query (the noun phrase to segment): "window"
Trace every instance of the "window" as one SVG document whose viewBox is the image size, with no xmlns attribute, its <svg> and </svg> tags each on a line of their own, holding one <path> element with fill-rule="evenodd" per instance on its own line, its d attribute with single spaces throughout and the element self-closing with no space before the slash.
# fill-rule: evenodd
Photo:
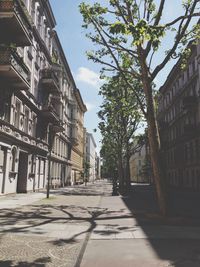
<svg viewBox="0 0 200 267">
<path fill-rule="evenodd" d="M 25 107 L 24 117 L 25 115 L 24 120 L 24 132 L 28 134 L 29 130 L 29 109 Z"/>
<path fill-rule="evenodd" d="M 71 106 L 70 113 L 70 118 L 73 119 L 73 108 Z"/>
<path fill-rule="evenodd" d="M 11 154 L 11 169 L 10 167 L 11 172 L 15 172 L 15 167 L 17 155 L 17 151 L 15 147 L 13 149 L 12 147 Z"/>
<path fill-rule="evenodd" d="M 4 113 L 1 118 L 6 121 L 9 122 L 10 122 L 10 100 L 8 100 L 8 102 L 1 103 L 4 105 L 2 105 L 3 107 L 1 108 L 4 108 Z"/>
<path fill-rule="evenodd" d="M 14 122 L 14 126 L 17 128 L 19 128 L 20 124 L 20 117 L 21 105 L 20 101 L 16 100 L 15 107 Z"/>
<path fill-rule="evenodd" d="M 43 175 L 45 171 L 45 162 L 42 158 L 40 161 L 40 175 Z"/>
<path fill-rule="evenodd" d="M 37 100 L 38 98 L 38 82 L 35 78 L 34 80 L 34 89 L 33 87 L 34 96 Z"/>
<path fill-rule="evenodd" d="M 37 27 L 38 31 L 40 34 L 41 36 L 41 15 L 38 9 L 37 14 Z"/>
<path fill-rule="evenodd" d="M 31 16 L 34 22 L 35 22 L 35 0 L 32 0 L 31 9 Z"/>
<path fill-rule="evenodd" d="M 32 116 L 32 136 L 35 137 L 36 137 L 36 133 L 37 121 L 37 117 L 35 113 L 33 113 Z"/>
<path fill-rule="evenodd" d="M 3 170 L 4 166 L 4 161 L 5 149 L 4 151 L 3 147 L 0 146 L 0 172 L 1 172 L 5 171 Z"/>
<path fill-rule="evenodd" d="M 35 161 L 35 157 L 36 156 L 32 155 L 31 160 L 31 174 L 34 174 L 35 172 L 36 162 Z"/>
<path fill-rule="evenodd" d="M 195 59 L 192 63 L 192 74 L 194 74 L 196 69 Z"/>
</svg>

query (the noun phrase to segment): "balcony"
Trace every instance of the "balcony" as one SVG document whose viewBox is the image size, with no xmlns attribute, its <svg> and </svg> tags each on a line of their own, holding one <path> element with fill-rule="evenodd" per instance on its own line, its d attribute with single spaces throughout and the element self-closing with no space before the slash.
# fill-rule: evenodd
<svg viewBox="0 0 200 267">
<path fill-rule="evenodd" d="M 23 60 L 18 54 L 15 49 L 8 47 L 0 47 L 0 80 L 2 84 L 6 83 L 13 87 L 13 89 L 24 90 L 29 90 L 30 88 L 30 72 L 28 68 L 25 64 Z"/>
<path fill-rule="evenodd" d="M 60 119 L 58 114 L 56 110 L 52 104 L 46 104 L 48 105 L 44 105 L 42 108 L 42 114 L 45 119 L 53 123 L 53 124 L 56 123 L 60 122 Z"/>
<path fill-rule="evenodd" d="M 78 138 L 76 137 L 71 137 L 70 139 L 72 146 L 77 146 L 78 144 Z"/>
<path fill-rule="evenodd" d="M 183 103 L 182 101 L 183 105 L 183 109 L 186 111 L 194 111 L 197 106 L 198 102 L 197 97 L 193 96 L 187 96 L 183 98 Z"/>
<path fill-rule="evenodd" d="M 64 132 L 65 130 L 65 129 L 61 120 L 57 121 L 59 122 L 55 122 L 55 124 L 53 126 L 54 132 L 58 133 L 59 132 Z"/>
<path fill-rule="evenodd" d="M 17 45 L 15 46 L 30 46 L 32 42 L 31 41 L 31 36 L 29 30 L 31 26 L 30 18 L 29 17 L 28 12 L 22 0 L 1 0 L 0 3 L 0 33 L 1 31 L 0 39 L 0 43 L 8 43 L 6 44 L 13 43 Z"/>
<path fill-rule="evenodd" d="M 77 146 L 78 144 L 78 130 L 76 126 L 74 126 L 71 128 L 70 139 L 72 146 Z"/>
<path fill-rule="evenodd" d="M 54 94 L 59 95 L 60 93 L 59 84 L 59 80 L 56 74 L 53 69 L 47 68 L 49 69 L 43 69 L 41 72 L 41 82 L 43 86 L 44 89 L 48 90 L 48 92 Z"/>
</svg>

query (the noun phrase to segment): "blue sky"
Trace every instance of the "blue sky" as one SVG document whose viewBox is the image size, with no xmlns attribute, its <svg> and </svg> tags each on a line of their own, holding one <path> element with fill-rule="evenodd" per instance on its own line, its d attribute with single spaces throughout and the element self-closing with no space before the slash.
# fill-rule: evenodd
<svg viewBox="0 0 200 267">
<path fill-rule="evenodd" d="M 92 62 L 87 60 L 86 51 L 92 49 L 93 47 L 89 40 L 85 37 L 85 33 L 86 33 L 82 27 L 82 18 L 79 12 L 78 6 L 83 1 L 79 0 L 50 0 L 57 23 L 56 29 L 58 33 L 70 67 L 77 86 L 79 88 L 85 103 L 88 108 L 88 111 L 85 115 L 85 125 L 88 131 L 93 134 L 97 144 L 97 152 L 100 148 L 100 142 L 101 137 L 98 130 L 95 134 L 92 130 L 98 127 L 98 120 L 97 113 L 101 104 L 102 100 L 98 94 L 98 90 L 101 83 L 99 79 L 99 74 L 100 66 Z M 163 21 L 168 21 L 181 13 L 181 7 L 182 0 L 168 0 L 166 2 L 165 11 L 163 15 Z M 164 82 L 170 70 L 175 62 L 170 62 L 162 72 L 157 76 L 156 81 L 158 88 Z M 165 43 L 161 52 L 157 54 L 156 63 L 163 57 L 163 51 L 168 49 L 168 46 L 171 42 L 171 38 L 165 38 Z M 84 2 L 95 2 L 95 0 L 88 0 Z M 105 1 L 101 0 L 100 3 Z"/>
<path fill-rule="evenodd" d="M 63 48 L 74 78 L 77 86 L 79 88 L 84 101 L 88 109 L 85 115 L 85 126 L 89 132 L 93 133 L 95 140 L 97 144 L 97 151 L 99 151 L 100 146 L 99 142 L 101 137 L 98 130 L 95 134 L 92 129 L 97 129 L 98 124 L 98 120 L 97 113 L 102 100 L 98 94 L 98 90 L 100 85 L 99 74 L 100 67 L 91 62 L 87 60 L 86 51 L 90 49 L 91 45 L 85 36 L 85 33 L 81 26 L 82 24 L 82 18 L 79 12 L 78 6 L 81 1 L 77 0 L 70 1 L 62 0 L 50 0 L 51 5 L 56 19 L 57 24 L 56 29 L 62 44 Z"/>
</svg>

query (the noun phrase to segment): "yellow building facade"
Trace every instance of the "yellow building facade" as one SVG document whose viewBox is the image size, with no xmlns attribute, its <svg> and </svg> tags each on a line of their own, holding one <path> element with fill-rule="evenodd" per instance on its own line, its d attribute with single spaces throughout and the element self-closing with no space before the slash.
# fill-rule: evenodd
<svg viewBox="0 0 200 267">
<path fill-rule="evenodd" d="M 78 184 L 83 182 L 83 169 L 84 151 L 85 147 L 84 136 L 84 114 L 87 110 L 87 109 L 83 101 L 79 90 L 77 88 L 75 91 L 75 102 L 74 127 L 75 131 L 74 135 L 74 139 L 72 143 L 71 158 L 71 165 L 72 163 L 71 172 L 71 183 L 74 184 Z"/>
</svg>

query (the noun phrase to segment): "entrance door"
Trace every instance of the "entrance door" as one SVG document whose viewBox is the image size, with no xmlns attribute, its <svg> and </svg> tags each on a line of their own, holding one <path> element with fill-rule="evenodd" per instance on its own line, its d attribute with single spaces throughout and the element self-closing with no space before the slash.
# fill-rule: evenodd
<svg viewBox="0 0 200 267">
<path fill-rule="evenodd" d="M 17 193 L 25 193 L 27 190 L 27 178 L 28 162 L 28 154 L 24 152 L 20 152 L 19 157 L 19 163 L 18 174 L 17 189 Z"/>
</svg>

